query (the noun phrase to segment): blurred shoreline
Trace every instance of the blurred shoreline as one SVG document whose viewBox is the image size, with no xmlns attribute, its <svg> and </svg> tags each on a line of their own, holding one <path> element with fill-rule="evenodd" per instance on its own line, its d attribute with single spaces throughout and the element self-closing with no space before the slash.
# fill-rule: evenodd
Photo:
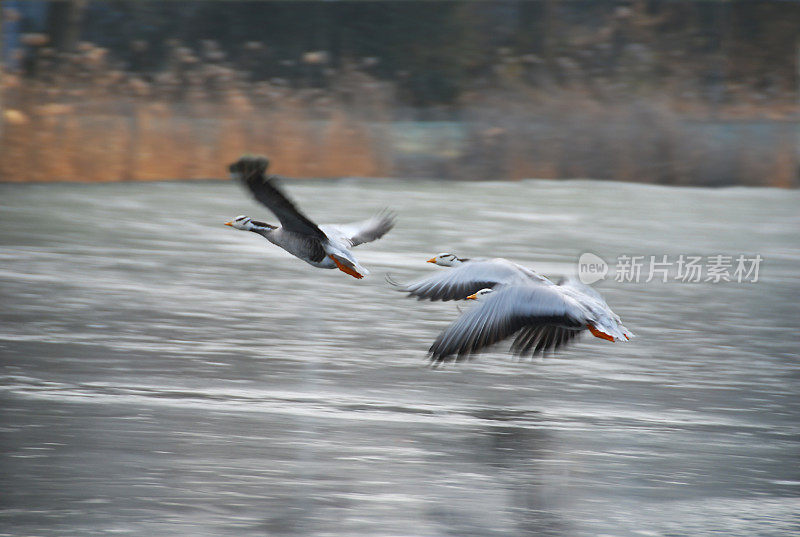
<svg viewBox="0 0 800 537">
<path fill-rule="evenodd" d="M 78 181 L 142 181 L 164 179 L 223 178 L 225 164 L 245 153 L 267 154 L 272 160 L 274 173 L 296 177 L 423 177 L 464 180 L 495 180 L 588 178 L 662 184 L 712 186 L 732 185 L 797 187 L 797 122 L 776 111 L 770 119 L 733 107 L 713 114 L 679 114 L 669 103 L 644 101 L 603 106 L 582 95 L 563 92 L 549 100 L 513 93 L 489 98 L 487 103 L 466 107 L 442 121 L 393 120 L 379 95 L 372 96 L 376 102 L 356 106 L 314 91 L 281 92 L 267 105 L 253 103 L 255 96 L 231 92 L 222 103 L 175 103 L 168 100 L 139 98 L 126 101 L 95 95 L 97 88 L 89 85 L 72 89 L 86 96 L 84 101 L 29 99 L 43 88 L 17 78 L 18 106 L 6 109 L 0 160 L 0 180 L 7 182 Z"/>
<path fill-rule="evenodd" d="M 453 180 L 592 179 L 670 185 L 800 187 L 800 101 L 797 94 L 797 69 L 792 69 L 785 48 L 797 30 L 785 23 L 774 34 L 769 51 L 781 51 L 780 69 L 767 69 L 758 41 L 770 21 L 782 21 L 779 6 L 635 5 L 597 8 L 600 19 L 572 20 L 581 11 L 566 5 L 553 14 L 544 4 L 509 4 L 509 12 L 484 4 L 449 5 L 436 4 L 440 20 L 465 49 L 442 43 L 398 42 L 407 57 L 391 59 L 392 47 L 384 49 L 388 59 L 321 50 L 287 52 L 259 41 L 201 39 L 190 44 L 158 34 L 161 41 L 134 40 L 108 47 L 86 41 L 60 47 L 45 33 L 21 34 L 19 53 L 0 79 L 2 122 L 0 126 L 0 182 L 98 182 L 222 178 L 227 164 L 247 152 L 270 156 L 273 173 L 294 177 L 391 177 Z M 573 31 L 568 40 L 504 47 L 470 46 L 475 39 L 485 39 L 477 15 L 488 16 L 521 39 L 523 26 L 512 28 L 526 12 L 534 26 L 541 20 L 558 21 Z M 309 29 L 313 37 L 333 32 L 348 20 L 348 7 L 318 5 L 285 7 L 290 21 L 306 12 L 330 16 L 329 24 Z M 200 3 L 191 8 L 198 22 L 217 15 L 220 6 Z M 117 15 L 121 8 L 93 2 L 86 12 L 93 17 Z M 124 8 L 146 20 L 174 8 Z M 370 26 L 361 25 L 359 31 L 370 33 L 369 48 L 388 47 Z M 413 15 L 417 6 L 392 5 L 397 14 Z M 105 21 L 100 18 L 89 25 L 102 40 Z M 380 15 L 362 10 L 351 14 L 366 17 Z M 237 5 L 236 10 L 256 9 L 260 6 Z"/>
<path fill-rule="evenodd" d="M 324 112 L 293 97 L 277 106 L 260 109 L 247 103 L 197 104 L 196 110 L 167 102 L 145 102 L 72 104 L 57 102 L 7 109 L 0 158 L 0 182 L 41 182 L 64 181 L 97 182 L 224 178 L 226 165 L 246 152 L 269 155 L 274 173 L 295 177 L 398 177 L 467 180 L 572 179 L 581 178 L 674 185 L 719 186 L 738 185 L 792 188 L 798 186 L 798 125 L 791 119 L 685 117 L 663 105 L 643 102 L 606 107 L 574 95 L 552 104 L 508 100 L 496 106 L 464 109 L 459 118 L 439 121 L 377 119 L 347 105 L 326 103 Z"/>
</svg>

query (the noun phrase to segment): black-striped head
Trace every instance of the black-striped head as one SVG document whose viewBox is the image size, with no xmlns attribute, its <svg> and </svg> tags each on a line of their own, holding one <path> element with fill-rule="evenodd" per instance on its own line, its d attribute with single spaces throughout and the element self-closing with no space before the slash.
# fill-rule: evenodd
<svg viewBox="0 0 800 537">
<path fill-rule="evenodd" d="M 464 261 L 453 254 L 449 253 L 441 253 L 430 259 L 426 261 L 429 263 L 433 263 L 440 266 L 451 267 L 458 265 Z"/>
<path fill-rule="evenodd" d="M 258 232 L 270 231 L 276 229 L 277 226 L 262 222 L 253 220 L 248 216 L 244 215 L 241 215 L 224 224 L 240 230 Z"/>
<path fill-rule="evenodd" d="M 466 299 L 473 300 L 478 300 L 487 295 L 493 292 L 493 289 L 489 288 L 484 288 L 471 295 L 468 296 L 464 298 Z"/>
<path fill-rule="evenodd" d="M 241 230 L 249 231 L 253 229 L 252 220 L 251 218 L 245 215 L 240 215 L 224 224 L 235 228 Z"/>
</svg>

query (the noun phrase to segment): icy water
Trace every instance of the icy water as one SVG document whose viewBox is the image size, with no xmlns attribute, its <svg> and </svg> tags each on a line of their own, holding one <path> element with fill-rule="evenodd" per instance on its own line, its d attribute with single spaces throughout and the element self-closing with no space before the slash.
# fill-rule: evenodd
<svg viewBox="0 0 800 537">
<path fill-rule="evenodd" d="M 0 185 L 0 333 L 2 414 L 0 418 L 0 535 L 27 536 L 101 535 L 384 536 L 779 536 L 800 532 L 800 274 L 800 191 L 742 189 L 708 190 L 591 182 L 452 183 L 339 180 L 286 184 L 294 199 L 319 223 L 358 220 L 387 205 L 399 212 L 398 227 L 381 241 L 359 247 L 356 254 L 373 275 L 359 282 L 340 272 L 314 269 L 253 235 L 221 225 L 240 213 L 275 221 L 233 183 Z M 758 283 L 632 283 L 607 280 L 596 286 L 638 338 L 617 345 L 588 336 L 552 357 L 517 363 L 502 345 L 472 361 L 431 369 L 425 352 L 439 331 L 459 315 L 455 303 L 419 303 L 387 288 L 386 272 L 401 280 L 442 269 L 423 262 L 440 251 L 508 257 L 550 275 L 573 272 L 579 254 L 590 251 L 613 263 L 619 255 L 762 255 Z"/>
</svg>

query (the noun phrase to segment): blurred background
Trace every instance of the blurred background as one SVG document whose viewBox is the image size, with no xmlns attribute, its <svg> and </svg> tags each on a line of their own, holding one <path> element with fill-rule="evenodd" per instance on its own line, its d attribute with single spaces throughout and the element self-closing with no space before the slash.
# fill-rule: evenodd
<svg viewBox="0 0 800 537">
<path fill-rule="evenodd" d="M 800 191 L 798 187 L 798 48 L 800 3 L 775 1 L 437 2 L 71 2 L 2 1 L 0 169 L 0 537 L 102 536 L 461 537 L 784 537 L 798 534 L 800 427 Z M 410 300 L 390 288 L 384 275 L 404 283 L 445 269 L 424 262 L 441 251 L 465 257 L 506 257 L 553 279 L 575 274 L 580 254 L 593 253 L 613 267 L 622 255 L 644 260 L 638 282 L 608 277 L 593 284 L 637 338 L 615 344 L 586 335 L 551 356 L 515 361 L 506 342 L 468 361 L 431 369 L 425 353 L 438 334 L 471 305 Z M 371 275 L 358 281 L 336 270 L 317 270 L 257 236 L 222 225 L 239 213 L 277 223 L 244 189 L 226 179 L 226 166 L 244 153 L 266 154 L 297 206 L 319 224 L 361 221 L 387 207 L 397 212 L 397 225 L 386 236 L 353 252 Z M 683 255 L 701 259 L 702 277 L 682 281 L 674 268 Z M 761 259 L 758 277 L 736 281 L 738 256 Z M 668 257 L 672 264 L 664 281 L 647 270 Z"/>
<path fill-rule="evenodd" d="M 271 155 L 275 172 L 298 177 L 427 177 L 452 179 L 589 178 L 677 185 L 740 185 L 790 187 L 798 186 L 798 58 L 800 54 L 800 6 L 794 2 L 675 1 L 635 0 L 601 2 L 511 1 L 481 2 L 103 2 L 78 0 L 58 2 L 3 2 L 2 148 L 0 176 L 4 181 L 107 181 L 221 177 L 224 164 L 249 151 Z"/>
</svg>

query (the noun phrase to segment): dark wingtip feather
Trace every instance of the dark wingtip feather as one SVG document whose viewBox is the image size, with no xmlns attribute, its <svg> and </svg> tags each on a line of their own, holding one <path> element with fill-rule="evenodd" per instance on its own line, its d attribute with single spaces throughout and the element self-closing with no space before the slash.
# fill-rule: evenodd
<svg viewBox="0 0 800 537">
<path fill-rule="evenodd" d="M 427 352 L 431 362 L 439 365 L 452 362 L 461 362 L 470 360 L 473 356 L 480 353 L 482 349 L 474 349 L 465 347 L 451 348 L 443 348 L 437 339 L 431 346 Z"/>
<path fill-rule="evenodd" d="M 388 207 L 383 207 L 375 216 L 384 220 L 390 221 L 393 225 L 397 218 L 397 212 L 392 209 Z"/>
<path fill-rule="evenodd" d="M 413 293 L 408 291 L 405 285 L 398 282 L 388 273 L 384 277 L 387 283 L 396 291 L 401 292 L 408 292 L 407 297 L 413 296 Z"/>
<path fill-rule="evenodd" d="M 385 281 L 391 286 L 395 288 L 403 287 L 404 286 L 392 278 L 392 277 L 389 273 L 385 273 Z M 402 291 L 402 289 L 397 289 L 398 291 Z"/>
</svg>

